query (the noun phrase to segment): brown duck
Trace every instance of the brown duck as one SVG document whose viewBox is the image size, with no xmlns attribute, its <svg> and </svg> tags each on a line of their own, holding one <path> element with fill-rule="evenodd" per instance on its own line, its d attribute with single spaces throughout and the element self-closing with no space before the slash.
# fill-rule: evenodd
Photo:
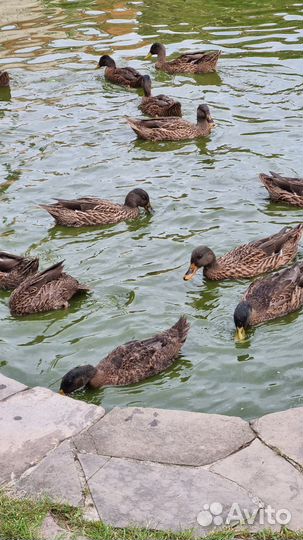
<svg viewBox="0 0 303 540">
<path fill-rule="evenodd" d="M 186 339 L 189 329 L 189 324 L 185 317 L 181 317 L 174 326 L 163 332 L 142 341 L 131 341 L 123 345 L 118 347 L 101 361 L 100 361 L 96 367 L 89 365 L 80 366 L 71 370 L 63 377 L 60 388 L 60 393 L 65 394 L 69 394 L 77 389 L 87 385 L 93 388 L 98 388 L 109 385 L 118 386 L 136 383 L 161 372 L 167 369 L 178 355 L 182 346 Z"/>
<path fill-rule="evenodd" d="M 36 273 L 38 269 L 39 265 L 39 258 L 30 258 L 16 255 L 5 252 L 0 252 L 0 289 L 10 290 L 16 288 L 27 277 Z"/>
<path fill-rule="evenodd" d="M 97 69 L 105 66 L 105 72 L 104 74 L 106 79 L 115 84 L 135 88 L 140 88 L 142 83 L 142 75 L 132 67 L 117 68 L 115 62 L 109 55 L 104 55 L 100 57 L 96 70 Z"/>
<path fill-rule="evenodd" d="M 0 71 L 0 87 L 8 87 L 10 86 L 10 82 L 9 75 L 7 71 Z"/>
<path fill-rule="evenodd" d="M 302 208 L 303 208 L 303 178 L 298 178 L 284 177 L 277 173 L 272 172 L 271 171 L 269 175 L 262 173 L 258 176 L 269 193 L 272 200 L 282 202 Z"/>
<path fill-rule="evenodd" d="M 183 278 L 185 280 L 191 280 L 199 269 L 203 267 L 203 273 L 206 278 L 213 280 L 217 280 L 247 278 L 259 275 L 263 273 L 275 270 L 287 264 L 296 256 L 299 242 L 303 233 L 303 224 L 300 224 L 293 228 L 287 227 L 282 229 L 277 233 L 271 236 L 239 246 L 232 251 L 217 259 L 215 255 L 211 249 L 205 246 L 200 246 L 193 250 L 191 257 L 190 266 Z"/>
<path fill-rule="evenodd" d="M 140 214 L 139 208 L 142 207 L 146 212 L 151 213 L 153 212 L 147 192 L 140 188 L 136 188 L 128 193 L 126 197 L 123 205 L 115 203 L 110 201 L 92 197 L 87 197 L 71 200 L 56 199 L 58 203 L 39 205 L 53 216 L 57 224 L 70 227 L 81 227 L 114 224 L 124 220 L 136 219 Z"/>
<path fill-rule="evenodd" d="M 164 71 L 171 74 L 182 73 L 203 73 L 216 71 L 216 65 L 221 54 L 221 50 L 213 51 L 188 52 L 171 61 L 166 61 L 166 50 L 164 45 L 160 43 L 154 43 L 151 47 L 149 53 L 146 58 L 149 58 L 154 55 L 157 55 L 158 59 L 155 65 L 156 69 Z"/>
<path fill-rule="evenodd" d="M 299 309 L 303 304 L 303 263 L 300 263 L 268 277 L 254 282 L 249 286 L 242 299 L 236 308 L 234 314 L 234 320 L 236 328 L 236 337 L 241 340 L 245 338 L 245 330 L 250 327 L 286 315 Z"/>
<path fill-rule="evenodd" d="M 177 101 L 167 96 L 162 94 L 155 96 L 151 96 L 151 88 L 152 84 L 149 75 L 142 76 L 142 86 L 145 94 L 141 102 L 140 108 L 144 114 L 156 117 L 165 117 L 170 116 L 181 117 L 182 115 L 180 102 Z"/>
<path fill-rule="evenodd" d="M 209 135 L 214 125 L 208 106 L 203 104 L 198 106 L 197 113 L 197 125 L 177 117 L 156 118 L 145 120 L 130 118 L 126 118 L 130 126 L 140 138 L 155 141 L 162 141 L 166 140 L 173 141 L 191 139 Z"/>
<path fill-rule="evenodd" d="M 74 278 L 63 272 L 63 262 L 59 262 L 42 272 L 27 278 L 12 292 L 9 302 L 10 311 L 12 315 L 24 315 L 68 308 L 70 299 L 79 292 L 86 292 L 90 289 L 85 285 L 81 284 Z"/>
</svg>

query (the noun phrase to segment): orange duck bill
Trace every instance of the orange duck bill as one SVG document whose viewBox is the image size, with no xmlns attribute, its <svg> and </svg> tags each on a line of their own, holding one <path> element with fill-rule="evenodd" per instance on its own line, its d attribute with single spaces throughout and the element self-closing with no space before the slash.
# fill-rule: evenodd
<svg viewBox="0 0 303 540">
<path fill-rule="evenodd" d="M 192 280 L 195 275 L 199 269 L 197 265 L 193 263 L 191 263 L 186 273 L 184 274 L 183 279 L 187 281 L 190 280 Z"/>
</svg>

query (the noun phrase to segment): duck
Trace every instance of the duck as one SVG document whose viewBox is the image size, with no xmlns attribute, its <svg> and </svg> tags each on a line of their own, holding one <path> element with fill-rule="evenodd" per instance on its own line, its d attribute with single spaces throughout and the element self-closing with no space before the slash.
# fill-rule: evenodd
<svg viewBox="0 0 303 540">
<path fill-rule="evenodd" d="M 87 292 L 90 290 L 87 286 L 80 283 L 74 278 L 64 272 L 63 260 L 55 264 L 43 271 L 32 276 L 27 277 L 12 293 L 9 300 L 9 307 L 12 315 L 21 316 L 69 308 L 69 300 L 78 293 Z"/>
<path fill-rule="evenodd" d="M 199 246 L 192 251 L 189 268 L 182 278 L 187 281 L 192 279 L 200 268 L 203 268 L 203 272 L 204 276 L 211 280 L 216 280 L 249 278 L 278 269 L 292 261 L 296 255 L 298 250 L 298 246 L 303 233 L 303 222 L 294 227 L 284 227 L 277 233 L 267 237 L 241 245 L 228 253 L 217 259 L 213 251 L 208 246 Z"/>
<path fill-rule="evenodd" d="M 137 340 L 128 342 L 118 347 L 99 362 L 97 366 L 85 365 L 75 367 L 63 376 L 60 387 L 60 393 L 65 395 L 69 394 L 82 387 L 87 386 L 94 388 L 99 388 L 105 386 L 117 386 L 133 384 L 160 373 L 165 370 L 171 365 L 178 355 L 182 346 L 186 340 L 189 329 L 189 324 L 185 316 L 181 316 L 177 322 L 170 328 L 150 338 L 140 341 Z"/>
<path fill-rule="evenodd" d="M 38 271 L 39 265 L 39 258 L 31 258 L 17 255 L 5 252 L 0 252 L 0 289 L 8 290 L 12 290 L 19 286 L 20 283 L 29 276 L 34 274 Z"/>
<path fill-rule="evenodd" d="M 207 105 L 203 104 L 198 106 L 197 113 L 197 125 L 177 117 L 166 117 L 154 118 L 146 120 L 131 118 L 127 117 L 126 119 L 129 125 L 140 138 L 153 141 L 162 141 L 166 140 L 170 141 L 174 141 L 191 139 L 209 135 L 214 126 L 214 122 Z"/>
<path fill-rule="evenodd" d="M 40 204 L 39 206 L 47 211 L 55 220 L 57 224 L 69 227 L 78 227 L 97 226 L 117 223 L 124 220 L 129 220 L 136 219 L 140 214 L 140 207 L 144 208 L 146 213 L 154 213 L 150 203 L 149 196 L 146 191 L 140 188 L 135 188 L 128 193 L 123 204 L 119 204 L 106 200 L 93 197 L 84 197 L 70 200 L 58 199 L 56 203 L 50 204 Z"/>
<path fill-rule="evenodd" d="M 270 197 L 273 201 L 277 201 L 284 202 L 288 204 L 303 208 L 303 178 L 297 178 L 285 177 L 277 173 L 270 171 L 270 175 L 262 173 L 259 176 L 260 180 L 263 184 L 269 193 Z"/>
<path fill-rule="evenodd" d="M 3 87 L 9 87 L 10 85 L 10 80 L 9 75 L 7 71 L 0 71 L 0 88 Z"/>
<path fill-rule="evenodd" d="M 303 264 L 302 262 L 264 279 L 260 279 L 254 282 L 249 286 L 242 299 L 234 311 L 234 321 L 236 328 L 236 339 L 241 340 L 245 339 L 247 329 L 251 327 L 283 316 L 298 310 L 303 304 Z"/>
<path fill-rule="evenodd" d="M 96 69 L 103 67 L 105 67 L 105 78 L 111 82 L 119 85 L 134 88 L 140 88 L 142 85 L 142 75 L 138 71 L 133 68 L 129 67 L 117 68 L 114 60 L 108 55 L 102 55 L 99 60 Z"/>
<path fill-rule="evenodd" d="M 143 113 L 155 117 L 165 117 L 169 116 L 180 117 L 182 116 L 181 107 L 181 103 L 167 96 L 162 94 L 155 96 L 151 96 L 151 90 L 152 84 L 151 79 L 149 75 L 142 76 L 142 85 L 144 92 L 144 96 L 142 99 L 140 106 L 139 106 Z"/>
<path fill-rule="evenodd" d="M 172 74 L 185 73 L 204 73 L 216 71 L 217 62 L 221 54 L 220 50 L 207 51 L 191 52 L 183 54 L 171 61 L 166 61 L 166 50 L 164 45 L 156 41 L 151 47 L 146 59 L 150 58 L 155 54 L 158 58 L 158 59 L 155 65 L 156 69 Z"/>
</svg>

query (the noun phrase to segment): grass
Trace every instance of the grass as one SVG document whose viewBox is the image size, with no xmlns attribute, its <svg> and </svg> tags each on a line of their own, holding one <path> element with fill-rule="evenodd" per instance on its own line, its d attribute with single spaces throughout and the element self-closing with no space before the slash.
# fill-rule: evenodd
<svg viewBox="0 0 303 540">
<path fill-rule="evenodd" d="M 50 513 L 59 525 L 74 535 L 75 540 L 80 536 L 84 536 L 92 540 L 194 540 L 194 535 L 191 531 L 179 533 L 156 531 L 138 528 L 130 528 L 120 529 L 109 526 L 101 522 L 85 521 L 81 510 L 67 505 L 55 503 L 47 499 L 37 501 L 29 499 L 18 499 L 9 497 L 4 491 L 0 491 L 0 540 L 40 540 L 39 531 L 45 517 Z M 297 533 L 286 530 L 280 533 L 266 530 L 253 534 L 246 530 L 238 531 L 227 529 L 223 531 L 212 533 L 202 540 L 303 540 L 303 531 Z"/>
</svg>

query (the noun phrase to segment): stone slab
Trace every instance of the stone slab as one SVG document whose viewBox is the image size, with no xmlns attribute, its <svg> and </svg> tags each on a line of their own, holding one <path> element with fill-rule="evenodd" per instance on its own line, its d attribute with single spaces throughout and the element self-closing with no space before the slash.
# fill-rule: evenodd
<svg viewBox="0 0 303 540">
<path fill-rule="evenodd" d="M 219 474 L 236 482 L 247 490 L 253 489 L 258 496 L 275 510 L 275 514 L 282 509 L 286 509 L 290 514 L 291 520 L 285 525 L 289 528 L 293 530 L 303 529 L 303 516 L 302 512 L 303 492 L 303 475 L 287 461 L 275 453 L 261 442 L 257 438 L 251 445 L 213 465 L 210 470 Z M 264 528 L 273 527 L 276 523 L 280 528 L 283 523 L 279 523 L 279 519 L 274 519 L 275 523 L 268 523 L 267 513 L 264 513 Z M 288 517 L 282 515 L 282 520 Z"/>
<path fill-rule="evenodd" d="M 261 504 L 259 500 L 253 497 L 243 488 L 231 481 L 198 467 L 188 467 L 147 462 L 116 458 L 112 458 L 87 482 L 101 519 L 108 524 L 119 527 L 135 526 L 146 527 L 153 529 L 178 531 L 192 529 L 198 534 L 203 535 L 210 531 L 209 512 L 204 514 L 205 505 L 210 505 L 215 502 L 221 504 L 223 512 L 216 516 L 220 521 L 218 525 L 223 526 L 233 501 L 237 501 L 251 512 L 256 512 Z M 204 525 L 199 524 L 198 518 Z"/>
<path fill-rule="evenodd" d="M 77 457 L 81 465 L 86 480 L 89 480 L 100 468 L 104 466 L 106 462 L 111 458 L 105 457 L 93 454 L 77 454 Z"/>
<path fill-rule="evenodd" d="M 210 463 L 227 456 L 253 440 L 255 436 L 248 423 L 240 418 L 213 414 L 208 414 L 147 408 L 133 408 L 115 408 L 102 419 L 88 430 L 89 437 L 82 435 L 75 437 L 75 445 L 79 451 L 96 452 L 101 455 L 131 458 L 166 463 L 197 466 Z"/>
<path fill-rule="evenodd" d="M 14 489 L 26 496 L 33 497 L 48 496 L 55 501 L 69 504 L 75 506 L 83 506 L 84 502 L 83 488 L 80 479 L 76 465 L 75 456 L 71 448 L 69 439 L 62 443 L 54 450 L 49 453 L 36 467 L 32 468 L 19 479 L 14 485 Z"/>
<path fill-rule="evenodd" d="M 86 427 L 90 426 L 104 415 L 104 409 L 99 407 L 65 397 L 46 389 L 38 387 L 15 394 L 8 399 L 0 402 L 0 484 L 10 481 L 19 476 L 28 468 L 36 464 L 50 451 L 56 447 L 64 440 L 78 433 Z"/>
<path fill-rule="evenodd" d="M 266 415 L 252 422 L 253 429 L 257 432 L 260 438 L 268 445 L 278 450 L 282 455 L 286 456 L 298 464 L 303 468 L 303 407 L 287 409 L 286 411 L 279 412 Z"/>
<path fill-rule="evenodd" d="M 0 373 L 0 400 L 2 400 L 18 392 L 25 390 L 27 387 L 23 384 L 13 379 L 9 378 L 4 375 Z"/>
</svg>

